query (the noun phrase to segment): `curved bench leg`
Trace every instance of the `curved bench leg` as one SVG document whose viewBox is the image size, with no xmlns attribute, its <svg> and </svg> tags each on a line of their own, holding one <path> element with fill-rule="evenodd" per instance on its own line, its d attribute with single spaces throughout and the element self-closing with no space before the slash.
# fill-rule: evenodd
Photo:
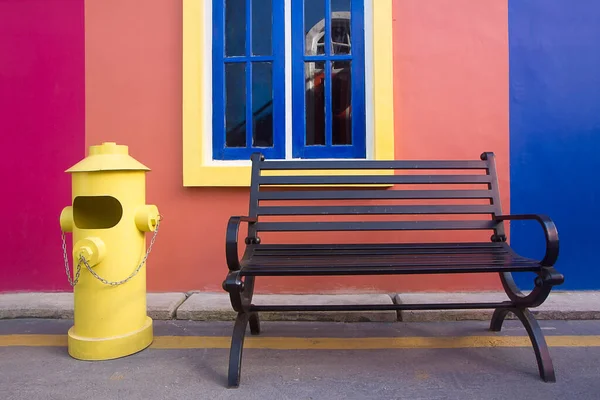
<svg viewBox="0 0 600 400">
<path fill-rule="evenodd" d="M 555 382 L 556 378 L 552 360 L 550 356 L 549 350 L 542 331 L 537 321 L 528 309 L 524 308 L 512 308 L 508 309 L 496 309 L 493 314 L 490 326 L 490 330 L 495 331 L 500 331 L 504 320 L 510 311 L 517 316 L 524 326 L 527 332 L 533 346 L 537 361 L 540 377 L 546 382 Z"/>
<path fill-rule="evenodd" d="M 495 310 L 491 319 L 490 328 L 491 331 L 500 332 L 504 321 L 507 315 L 510 310 L 505 308 L 500 308 Z"/>
<path fill-rule="evenodd" d="M 554 369 L 547 344 L 542 331 L 537 321 L 528 309 L 513 309 L 512 311 L 521 321 L 525 327 L 531 340 L 536 356 L 540 377 L 546 382 L 554 382 L 556 381 Z"/>
<path fill-rule="evenodd" d="M 250 313 L 249 319 L 249 323 L 250 329 L 252 335 L 259 335 L 261 331 L 260 325 L 260 321 L 259 316 L 257 312 L 252 312 L 254 313 Z"/>
<path fill-rule="evenodd" d="M 229 361 L 228 380 L 228 388 L 235 388 L 239 387 L 242 359 L 243 347 L 246 329 L 250 318 L 250 313 L 239 312 L 236 320 L 232 336 Z"/>
</svg>

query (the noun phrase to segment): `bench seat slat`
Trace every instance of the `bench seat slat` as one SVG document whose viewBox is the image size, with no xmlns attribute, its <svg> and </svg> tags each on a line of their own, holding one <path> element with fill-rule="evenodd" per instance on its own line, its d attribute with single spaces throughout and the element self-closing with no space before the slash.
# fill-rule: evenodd
<svg viewBox="0 0 600 400">
<path fill-rule="evenodd" d="M 251 249 L 242 263 L 242 275 L 338 275 L 405 274 L 455 272 L 537 271 L 541 267 L 538 261 L 519 256 L 505 243 L 436 243 L 425 245 L 401 244 L 357 244 L 353 251 L 351 245 L 281 245 L 257 246 Z M 338 252 L 332 252 L 330 248 L 337 248 Z M 348 249 L 339 251 L 344 247 Z"/>
<path fill-rule="evenodd" d="M 395 175 L 381 176 L 359 175 L 341 175 L 339 176 L 262 176 L 259 181 L 259 185 L 341 185 L 364 184 L 478 184 L 491 183 L 491 177 L 488 175 Z"/>
<path fill-rule="evenodd" d="M 340 191 L 330 190 L 321 190 L 319 191 L 263 191 L 258 193 L 258 200 L 322 200 L 337 199 L 342 200 L 365 199 L 395 199 L 399 200 L 404 199 L 492 199 L 493 195 L 492 191 L 488 190 L 392 190 L 388 191 L 370 190 L 344 190 Z"/>
<path fill-rule="evenodd" d="M 365 260 L 364 257 L 357 257 L 351 258 L 347 257 L 333 260 L 329 258 L 307 257 L 299 257 L 304 264 L 298 265 L 296 260 L 275 259 L 270 261 L 259 258 L 252 260 L 252 264 L 247 264 L 248 268 L 256 267 L 259 268 L 278 267 L 282 268 L 299 266 L 304 268 L 321 267 L 341 268 L 361 266 L 368 268 L 379 266 L 392 267 L 409 267 L 432 266 L 465 266 L 474 265 L 495 266 L 518 265 L 536 266 L 536 262 L 531 262 L 511 259 L 510 257 L 496 257 L 462 258 L 458 257 L 450 258 L 422 258 L 418 260 L 414 258 L 398 261 L 402 257 L 377 257 L 373 256 L 371 260 Z"/>
<path fill-rule="evenodd" d="M 247 265 L 258 265 L 262 266 L 273 265 L 295 265 L 299 260 L 307 265 L 332 265 L 336 266 L 362 264 L 369 260 L 392 265 L 400 264 L 403 265 L 424 265 L 448 263 L 451 264 L 509 264 L 517 262 L 521 262 L 529 264 L 536 262 L 526 259 L 516 258 L 508 254 L 500 255 L 486 254 L 463 256 L 465 255 L 457 255 L 451 256 L 439 254 L 433 255 L 423 255 L 419 256 L 411 255 L 376 254 L 366 255 L 350 254 L 335 257 L 319 255 L 312 255 L 290 257 L 268 256 L 256 256 L 249 260 Z"/>
<path fill-rule="evenodd" d="M 283 268 L 275 267 L 255 269 L 245 269 L 241 270 L 241 276 L 332 276 L 355 275 L 398 275 L 421 274 L 473 273 L 510 272 L 532 272 L 539 271 L 539 266 L 527 265 L 523 266 L 517 265 L 500 266 L 480 265 L 446 265 L 398 267 L 377 266 L 369 264 L 369 268 L 353 267 L 347 267 L 337 268 L 325 266 L 321 267 L 311 267 L 307 268 L 299 267 Z"/>
<path fill-rule="evenodd" d="M 479 254 L 489 254 L 485 249 L 475 249 L 462 251 L 456 250 L 432 249 L 425 249 L 410 251 L 397 251 L 393 249 L 348 249 L 344 250 L 344 254 L 369 255 L 384 255 L 389 254 L 393 255 L 398 254 L 421 255 L 432 255 L 439 254 L 446 257 L 457 255 L 462 255 L 475 256 Z M 271 250 L 255 251 L 254 254 L 256 257 L 269 256 L 296 256 L 300 255 L 311 256 L 319 256 L 330 253 L 330 251 L 322 251 L 308 249 L 304 250 L 285 250 L 281 251 L 275 250 Z M 497 254 L 508 254 L 508 251 L 501 251 Z"/>
<path fill-rule="evenodd" d="M 489 230 L 494 228 L 498 223 L 494 221 L 491 220 L 487 221 L 403 221 L 349 222 L 259 222 L 255 224 L 256 231 L 271 232 L 285 231 L 290 232 L 313 231 L 404 231 L 431 230 Z"/>
</svg>

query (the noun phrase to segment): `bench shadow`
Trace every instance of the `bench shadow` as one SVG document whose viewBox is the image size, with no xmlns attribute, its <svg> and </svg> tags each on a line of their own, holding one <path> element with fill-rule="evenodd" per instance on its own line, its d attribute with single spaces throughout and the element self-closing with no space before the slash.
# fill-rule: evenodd
<svg viewBox="0 0 600 400">
<path fill-rule="evenodd" d="M 211 352 L 217 352 L 218 356 L 214 357 L 207 357 L 207 349 L 196 349 L 194 350 L 202 353 L 193 355 L 189 358 L 190 368 L 196 371 L 201 379 L 212 382 L 221 387 L 227 388 L 229 354 L 229 350 L 214 349 L 210 349 Z M 219 360 L 219 362 L 215 362 L 215 360 Z"/>
</svg>

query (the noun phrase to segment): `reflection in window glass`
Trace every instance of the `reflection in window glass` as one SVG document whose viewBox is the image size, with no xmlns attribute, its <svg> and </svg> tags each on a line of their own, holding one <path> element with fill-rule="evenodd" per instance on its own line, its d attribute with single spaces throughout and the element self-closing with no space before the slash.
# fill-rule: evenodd
<svg viewBox="0 0 600 400">
<path fill-rule="evenodd" d="M 333 55 L 344 54 L 350 54 L 351 34 L 350 36 L 351 16 L 351 0 L 331 0 L 331 21 L 330 25 L 331 33 L 331 52 Z"/>
<path fill-rule="evenodd" d="M 272 64 L 267 62 L 252 63 L 252 98 L 253 120 L 253 127 L 252 131 L 254 147 L 273 147 L 273 99 L 272 76 Z"/>
<path fill-rule="evenodd" d="M 244 63 L 229 63 L 225 65 L 225 114 L 226 136 L 226 147 L 246 147 L 246 76 Z"/>
<path fill-rule="evenodd" d="M 325 54 L 324 48 L 325 38 L 325 0 L 304 0 L 304 31 L 306 35 L 305 48 L 305 55 L 312 55 Z"/>
<path fill-rule="evenodd" d="M 241 56 L 245 54 L 246 36 L 246 22 L 245 18 L 246 12 L 246 0 L 225 0 L 225 37 L 226 56 Z"/>
<path fill-rule="evenodd" d="M 352 133 L 351 80 L 351 61 L 337 61 L 332 63 L 332 145 L 352 145 Z"/>
<path fill-rule="evenodd" d="M 325 78 L 324 74 L 325 62 L 306 62 L 305 67 L 306 95 L 306 145 L 325 145 Z"/>
<path fill-rule="evenodd" d="M 255 55 L 260 55 L 264 56 L 272 54 L 272 0 L 252 0 L 252 53 Z M 277 2 L 282 0 L 273 0 Z"/>
</svg>

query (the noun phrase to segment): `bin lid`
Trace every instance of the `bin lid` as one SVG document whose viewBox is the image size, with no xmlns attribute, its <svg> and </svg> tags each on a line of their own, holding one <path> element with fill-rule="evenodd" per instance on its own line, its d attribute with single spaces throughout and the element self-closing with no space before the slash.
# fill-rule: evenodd
<svg viewBox="0 0 600 400">
<path fill-rule="evenodd" d="M 65 172 L 83 172 L 106 171 L 117 171 L 121 170 L 140 171 L 149 171 L 150 169 L 132 157 L 128 153 L 128 146 L 124 145 L 118 145 L 114 142 L 105 142 L 100 145 L 89 146 L 89 155 L 84 159 L 67 170 Z"/>
</svg>

